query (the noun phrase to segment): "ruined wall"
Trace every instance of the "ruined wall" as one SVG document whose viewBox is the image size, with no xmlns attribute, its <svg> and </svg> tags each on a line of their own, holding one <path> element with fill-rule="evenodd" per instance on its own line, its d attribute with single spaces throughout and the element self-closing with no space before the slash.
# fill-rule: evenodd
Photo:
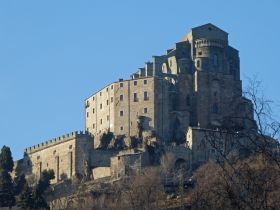
<svg viewBox="0 0 280 210">
<path fill-rule="evenodd" d="M 140 174 L 141 170 L 141 155 L 140 153 L 138 154 L 129 154 L 119 155 L 111 158 L 111 178 L 114 179 L 118 179 L 125 176 Z"/>
</svg>

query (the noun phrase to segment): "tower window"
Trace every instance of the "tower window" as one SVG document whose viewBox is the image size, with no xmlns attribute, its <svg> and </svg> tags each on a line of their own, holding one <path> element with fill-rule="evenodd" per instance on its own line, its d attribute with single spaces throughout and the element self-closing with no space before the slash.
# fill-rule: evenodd
<svg viewBox="0 0 280 210">
<path fill-rule="evenodd" d="M 111 85 L 111 89 L 113 89 L 113 85 Z"/>
<path fill-rule="evenodd" d="M 89 117 L 89 113 L 87 111 L 86 116 Z"/>
<path fill-rule="evenodd" d="M 137 86 L 137 81 L 134 81 L 134 86 Z"/>
<path fill-rule="evenodd" d="M 111 104 L 113 101 L 113 97 L 111 97 Z"/>
<path fill-rule="evenodd" d="M 95 113 L 95 109 L 93 107 L 93 115 Z"/>
<path fill-rule="evenodd" d="M 137 93 L 134 93 L 134 102 L 137 102 L 138 101 L 138 97 Z"/>
<path fill-rule="evenodd" d="M 93 124 L 92 128 L 93 126 L 93 130 L 95 128 L 95 124 Z"/>
<path fill-rule="evenodd" d="M 144 100 L 147 101 L 148 99 L 148 92 L 146 90 L 144 93 Z"/>
<path fill-rule="evenodd" d="M 123 101 L 123 95 L 120 95 L 120 101 Z"/>
<path fill-rule="evenodd" d="M 216 114 L 219 112 L 218 104 L 216 103 L 214 103 L 213 106 L 213 113 Z"/>
<path fill-rule="evenodd" d="M 100 109 L 102 109 L 102 104 L 100 104 Z"/>
<path fill-rule="evenodd" d="M 199 53 L 198 51 L 198 55 L 202 55 L 202 54 L 201 50 Z"/>
<path fill-rule="evenodd" d="M 144 80 L 144 85 L 148 84 L 147 83 L 147 80 Z"/>
<path fill-rule="evenodd" d="M 187 94 L 186 101 L 186 105 L 189 106 L 190 106 L 191 102 L 190 100 L 190 96 L 188 95 Z"/>
<path fill-rule="evenodd" d="M 109 115 L 107 115 L 107 121 L 109 121 Z"/>
<path fill-rule="evenodd" d="M 146 113 L 148 113 L 148 108 L 144 108 L 143 112 Z"/>
<path fill-rule="evenodd" d="M 120 83 L 120 87 L 123 87 L 123 83 Z"/>
<path fill-rule="evenodd" d="M 123 116 L 123 111 L 120 111 L 120 116 Z"/>
<path fill-rule="evenodd" d="M 107 100 L 107 105 L 109 105 L 109 100 Z"/>
<path fill-rule="evenodd" d="M 120 130 L 123 131 L 123 126 L 122 127 L 121 125 Z"/>
<path fill-rule="evenodd" d="M 213 65 L 217 66 L 218 64 L 218 57 L 215 53 L 213 56 Z"/>
<path fill-rule="evenodd" d="M 102 119 L 100 119 L 100 123 L 102 126 Z"/>
<path fill-rule="evenodd" d="M 198 67 L 200 67 L 200 60 L 197 60 L 196 65 Z"/>
<path fill-rule="evenodd" d="M 95 97 L 93 97 L 92 99 L 94 102 L 95 98 Z"/>
<path fill-rule="evenodd" d="M 102 92 L 100 92 L 100 96 L 102 96 Z"/>
</svg>

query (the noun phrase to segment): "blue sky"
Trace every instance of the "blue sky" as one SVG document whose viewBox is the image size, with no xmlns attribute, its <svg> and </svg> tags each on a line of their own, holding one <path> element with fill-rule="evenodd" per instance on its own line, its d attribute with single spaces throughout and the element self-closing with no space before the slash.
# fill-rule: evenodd
<svg viewBox="0 0 280 210">
<path fill-rule="evenodd" d="M 15 159 L 21 158 L 24 148 L 72 131 L 84 129 L 83 102 L 85 98 L 105 85 L 120 78 L 128 78 L 130 74 L 140 67 L 154 55 L 160 55 L 177 42 L 193 27 L 211 22 L 229 33 L 230 44 L 240 51 L 241 65 L 241 75 L 246 86 L 245 76 L 251 77 L 257 74 L 262 81 L 265 95 L 279 104 L 279 86 L 280 70 L 279 66 L 280 32 L 280 0 L 204 0 L 188 1 L 142 0 L 136 1 L 126 0 L 78 1 L 64 0 L 56 1 L 52 0 L 44 1 L 14 1 L 2 0 L 0 4 L 0 135 L 0 146 L 5 144 L 10 146 Z"/>
</svg>

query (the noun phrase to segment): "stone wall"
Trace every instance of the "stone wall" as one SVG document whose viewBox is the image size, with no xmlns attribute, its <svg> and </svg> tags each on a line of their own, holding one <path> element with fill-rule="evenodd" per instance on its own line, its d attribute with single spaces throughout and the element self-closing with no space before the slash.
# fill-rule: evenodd
<svg viewBox="0 0 280 210">
<path fill-rule="evenodd" d="M 61 180 L 70 178 L 76 175 L 82 175 L 84 172 L 84 167 L 86 163 L 89 159 L 93 143 L 93 140 L 90 135 L 76 132 L 72 132 L 72 133 L 56 138 L 56 140 L 52 140 L 47 143 L 41 144 L 41 146 L 31 147 L 25 150 L 26 151 L 23 160 L 20 161 L 22 166 L 19 167 L 25 169 L 20 171 L 28 175 L 34 174 L 37 181 L 39 178 L 42 171 L 52 169 L 55 173 L 55 180 L 52 181 L 52 184 Z"/>
</svg>

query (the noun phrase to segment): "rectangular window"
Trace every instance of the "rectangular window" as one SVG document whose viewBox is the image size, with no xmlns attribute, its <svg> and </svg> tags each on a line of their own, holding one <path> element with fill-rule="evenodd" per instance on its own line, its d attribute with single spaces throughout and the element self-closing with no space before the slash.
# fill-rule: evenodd
<svg viewBox="0 0 280 210">
<path fill-rule="evenodd" d="M 107 100 L 107 105 L 109 105 L 109 100 Z"/>
<path fill-rule="evenodd" d="M 100 104 L 100 109 L 102 109 L 102 104 Z"/>
<path fill-rule="evenodd" d="M 123 87 L 123 83 L 120 83 L 120 87 L 122 88 Z"/>
<path fill-rule="evenodd" d="M 102 92 L 100 92 L 100 96 L 102 96 Z"/>
<path fill-rule="evenodd" d="M 113 97 L 111 97 L 111 103 L 113 103 Z"/>
<path fill-rule="evenodd" d="M 138 97 L 137 93 L 134 93 L 133 101 L 136 102 L 138 101 Z"/>
<path fill-rule="evenodd" d="M 120 95 L 120 101 L 123 101 L 123 95 Z"/>
<path fill-rule="evenodd" d="M 100 123 L 102 126 L 102 119 L 100 119 Z"/>
<path fill-rule="evenodd" d="M 148 84 L 147 83 L 147 80 L 144 80 L 144 85 Z"/>
<path fill-rule="evenodd" d="M 148 92 L 146 90 L 144 93 L 144 99 L 146 102 L 149 98 L 148 97 Z"/>
<path fill-rule="evenodd" d="M 106 88 L 106 92 L 108 92 L 108 88 Z"/>
<path fill-rule="evenodd" d="M 147 112 L 148 114 L 148 108 L 144 108 L 143 112 L 146 114 Z"/>
<path fill-rule="evenodd" d="M 111 89 L 113 89 L 113 85 L 111 85 Z"/>
<path fill-rule="evenodd" d="M 109 115 L 107 115 L 107 121 L 109 121 Z"/>
<path fill-rule="evenodd" d="M 137 81 L 134 81 L 134 86 L 137 86 Z"/>
<path fill-rule="evenodd" d="M 86 116 L 89 117 L 89 113 L 87 111 Z"/>
<path fill-rule="evenodd" d="M 121 125 L 120 130 L 123 131 L 123 126 L 122 127 Z"/>
<path fill-rule="evenodd" d="M 95 98 L 95 97 L 92 98 L 94 102 Z"/>
<path fill-rule="evenodd" d="M 123 111 L 120 111 L 120 116 L 123 116 Z"/>
<path fill-rule="evenodd" d="M 95 109 L 93 107 L 93 115 L 95 113 Z"/>
<path fill-rule="evenodd" d="M 93 124 L 93 129 L 95 129 L 95 124 Z"/>
</svg>

